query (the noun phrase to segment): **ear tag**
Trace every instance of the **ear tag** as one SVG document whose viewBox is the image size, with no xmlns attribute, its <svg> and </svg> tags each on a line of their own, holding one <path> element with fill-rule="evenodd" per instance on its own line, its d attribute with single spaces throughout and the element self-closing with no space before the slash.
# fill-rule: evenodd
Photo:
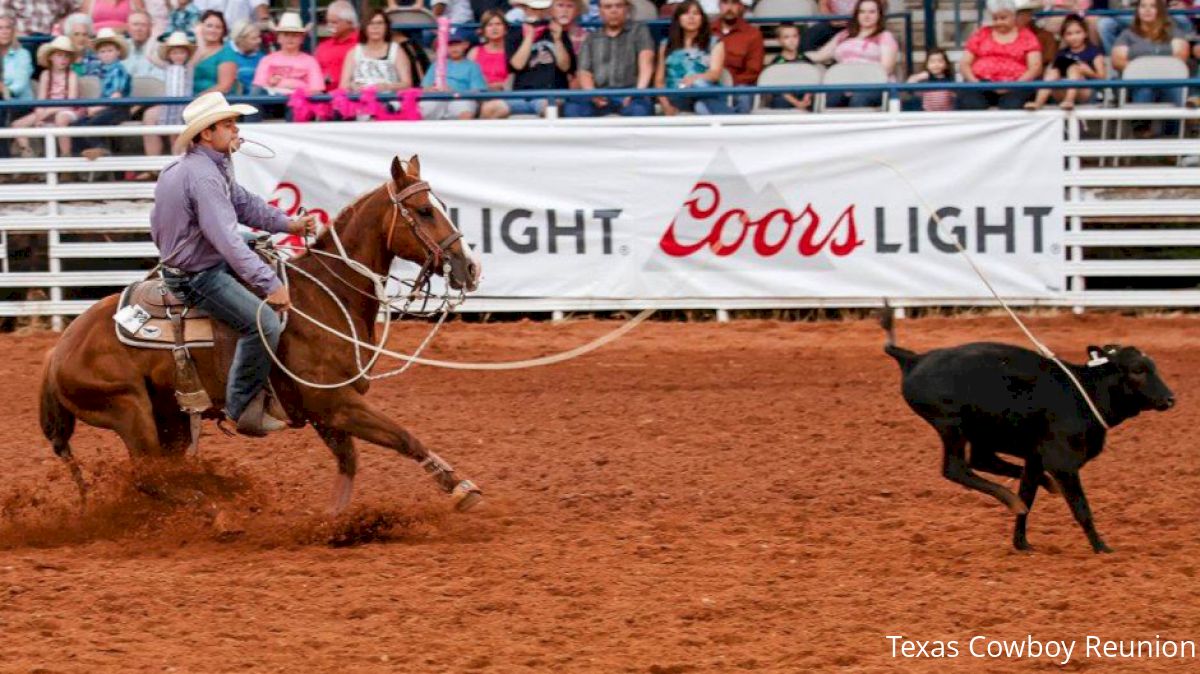
<svg viewBox="0 0 1200 674">
<path fill-rule="evenodd" d="M 1109 359 L 1103 356 L 1097 351 L 1093 351 L 1088 354 L 1093 358 L 1087 362 L 1087 367 L 1097 367 L 1109 363 Z"/>
</svg>

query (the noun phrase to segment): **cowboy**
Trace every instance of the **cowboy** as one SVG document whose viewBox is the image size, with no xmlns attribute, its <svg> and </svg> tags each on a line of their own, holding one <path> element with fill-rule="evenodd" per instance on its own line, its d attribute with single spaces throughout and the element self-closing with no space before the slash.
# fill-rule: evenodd
<svg viewBox="0 0 1200 674">
<path fill-rule="evenodd" d="M 155 189 L 155 205 L 151 215 L 151 233 L 161 255 L 163 278 L 168 289 L 186 304 L 203 310 L 240 333 L 227 385 L 225 412 L 242 434 L 259 437 L 285 426 L 284 422 L 268 413 L 266 399 L 271 362 L 264 340 L 274 352 L 281 334 L 281 324 L 274 311 L 260 308 L 262 295 L 270 306 L 283 309 L 291 305 L 288 292 L 272 269 L 249 247 L 237 228 L 238 222 L 273 233 L 310 234 L 314 227 L 312 215 L 290 221 L 284 213 L 249 192 L 234 181 L 230 155 L 239 145 L 237 118 L 258 112 L 254 107 L 242 104 L 230 105 L 219 91 L 201 95 L 185 108 L 182 115 L 185 127 L 175 141 L 174 152 L 182 156 L 162 170 Z"/>
</svg>

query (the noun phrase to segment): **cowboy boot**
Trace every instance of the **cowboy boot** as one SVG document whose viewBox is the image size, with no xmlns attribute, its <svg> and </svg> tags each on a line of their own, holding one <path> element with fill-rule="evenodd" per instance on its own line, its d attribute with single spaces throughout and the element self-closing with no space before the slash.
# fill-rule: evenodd
<svg viewBox="0 0 1200 674">
<path fill-rule="evenodd" d="M 236 422 L 236 429 L 238 433 L 253 437 L 264 437 L 272 432 L 288 428 L 286 423 L 266 413 L 265 406 L 266 390 L 264 389 L 255 396 L 246 407 Z"/>
</svg>

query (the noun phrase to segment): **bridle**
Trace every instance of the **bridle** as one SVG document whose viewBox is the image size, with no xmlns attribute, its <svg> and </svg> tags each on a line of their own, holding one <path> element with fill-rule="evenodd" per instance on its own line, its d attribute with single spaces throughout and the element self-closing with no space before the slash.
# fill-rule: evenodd
<svg viewBox="0 0 1200 674">
<path fill-rule="evenodd" d="M 390 180 L 387 184 L 388 194 L 393 206 L 385 247 L 390 251 L 398 216 L 404 218 L 413 234 L 426 250 L 426 260 L 418 277 L 417 287 L 422 285 L 435 270 L 442 270 L 447 279 L 451 272 L 446 255 L 453 244 L 463 238 L 462 233 L 452 225 L 454 231 L 439 243 L 427 234 L 418 224 L 410 209 L 404 202 L 409 197 L 427 191 L 431 198 L 435 198 L 428 183 L 424 181 L 418 181 L 397 192 L 394 191 L 394 182 Z"/>
</svg>

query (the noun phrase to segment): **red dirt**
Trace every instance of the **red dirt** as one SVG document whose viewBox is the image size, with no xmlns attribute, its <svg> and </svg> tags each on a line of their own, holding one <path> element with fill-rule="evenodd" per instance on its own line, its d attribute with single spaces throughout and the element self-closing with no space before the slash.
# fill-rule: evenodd
<svg viewBox="0 0 1200 674">
<path fill-rule="evenodd" d="M 988 660 L 969 657 L 966 641 L 972 636 L 1078 640 L 1069 670 L 1187 671 L 1196 660 L 1101 660 L 1081 655 L 1085 636 L 1194 639 L 1200 619 L 1200 528 L 1193 508 L 1200 481 L 1194 450 L 1200 354 L 1194 347 L 1197 318 L 1035 317 L 1029 323 L 1049 346 L 1078 362 L 1087 343 L 1132 342 L 1153 355 L 1182 404 L 1166 414 L 1148 413 L 1113 431 L 1107 451 L 1082 472 L 1100 530 L 1117 553 L 1095 556 L 1060 498 L 1041 493 L 1029 522 L 1033 554 L 1010 549 L 1011 516 L 997 502 L 942 479 L 937 436 L 902 403 L 896 365 L 881 353 L 882 334 L 873 322 L 688 324 L 651 322 L 597 354 L 556 367 L 505 373 L 462 373 L 420 368 L 377 385 L 371 397 L 484 488 L 488 497 L 476 511 L 459 516 L 416 465 L 378 447 L 364 447 L 353 511 L 334 525 L 322 518 L 335 470 L 331 455 L 308 429 L 257 442 L 226 438 L 208 426 L 202 448 L 205 463 L 163 478 L 158 499 L 131 487 L 128 458 L 114 435 L 84 427 L 73 442 L 97 493 L 87 513 L 74 512 L 73 485 L 36 427 L 36 395 L 40 358 L 54 336 L 3 337 L 0 463 L 0 670 L 53 672 L 396 671 L 714 672 L 719 671 L 1044 671 L 1058 668 L 1047 659 Z M 511 359 L 567 349 L 615 327 L 612 322 L 451 325 L 430 352 L 449 359 Z M 1002 318 L 903 320 L 899 343 L 920 349 L 985 338 L 1020 343 L 1018 330 Z M 959 659 L 892 659 L 886 635 L 959 641 Z M 398 349 L 415 343 L 411 329 L 392 342 Z"/>
</svg>

